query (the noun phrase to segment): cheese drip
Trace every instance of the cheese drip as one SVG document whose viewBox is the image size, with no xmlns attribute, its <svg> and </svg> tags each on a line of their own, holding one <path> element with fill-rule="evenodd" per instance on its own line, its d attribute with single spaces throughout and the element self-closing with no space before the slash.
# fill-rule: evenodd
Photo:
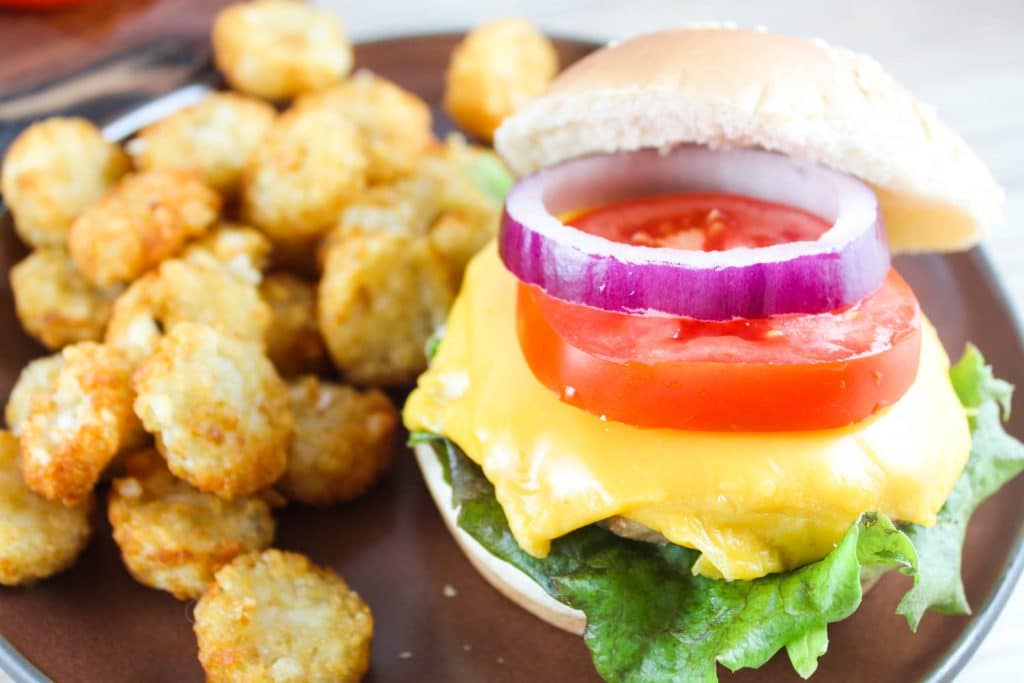
<svg viewBox="0 0 1024 683">
<path fill-rule="evenodd" d="M 897 520 L 931 525 L 961 472 L 971 448 L 967 417 L 948 379 L 949 362 L 933 327 L 924 320 L 920 366 L 913 386 L 895 405 L 860 423 L 839 429 L 784 433 L 725 433 L 646 429 L 608 421 L 564 403 L 534 378 L 520 351 L 515 328 L 515 280 L 502 265 L 493 244 L 474 259 L 449 318 L 441 347 L 403 409 L 408 429 L 443 434 L 460 446 L 493 484 L 515 538 L 525 551 L 543 558 L 553 540 L 578 528 L 619 515 L 655 530 L 673 542 L 702 552 L 694 571 L 728 579 L 750 579 L 800 566 L 825 556 L 862 512 L 880 511 Z"/>
</svg>

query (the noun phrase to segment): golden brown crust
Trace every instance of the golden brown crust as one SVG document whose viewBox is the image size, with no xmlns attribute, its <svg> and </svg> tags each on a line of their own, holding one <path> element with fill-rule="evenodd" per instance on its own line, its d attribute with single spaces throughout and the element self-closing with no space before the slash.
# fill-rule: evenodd
<svg viewBox="0 0 1024 683">
<path fill-rule="evenodd" d="M 133 576 L 142 584 L 171 593 L 178 599 L 199 599 L 212 582 L 216 571 L 239 555 L 268 548 L 273 539 L 275 525 L 269 506 L 265 501 L 252 497 L 226 501 L 215 495 L 201 492 L 172 476 L 160 455 L 153 448 L 128 455 L 123 466 L 124 474 L 112 482 L 108 500 L 108 517 L 125 564 Z"/>
<path fill-rule="evenodd" d="M 36 397 L 44 394 L 49 391 L 59 370 L 63 363 L 63 356 L 59 352 L 49 356 L 41 357 L 33 360 L 22 369 L 16 382 L 10 393 L 5 410 L 5 417 L 9 430 L 16 436 L 20 436 L 29 412 Z"/>
<path fill-rule="evenodd" d="M 25 330 L 52 351 L 82 341 L 99 341 L 102 337 L 111 313 L 113 302 L 122 289 L 118 286 L 101 289 L 92 285 L 79 273 L 67 251 L 59 247 L 43 247 L 35 250 L 10 270 L 10 280 L 17 315 Z"/>
<path fill-rule="evenodd" d="M 179 251 L 189 239 L 199 236 L 215 223 L 220 211 L 221 199 L 215 192 L 204 184 L 198 172 L 186 169 L 152 169 L 127 176 L 110 192 L 90 207 L 75 220 L 69 235 L 70 252 L 80 272 L 92 283 L 102 287 L 134 280 L 147 270 Z"/>
<path fill-rule="evenodd" d="M 145 128 L 126 146 L 139 169 L 162 168 L 191 168 L 197 170 L 208 185 L 226 196 L 233 196 L 240 186 L 242 174 L 249 157 L 262 140 L 277 115 L 275 110 L 265 102 L 236 93 L 222 92 L 213 94 L 197 104 L 187 107 Z"/>
<path fill-rule="evenodd" d="M 372 187 L 347 206 L 335 230 L 326 237 L 321 246 L 321 261 L 328 249 L 351 231 L 372 232 L 382 230 L 415 237 L 424 236 L 449 269 L 454 284 L 458 286 L 469 259 L 496 235 L 502 202 L 481 189 L 468 170 L 481 161 L 481 157 L 494 154 L 490 150 L 469 144 L 459 135 L 451 135 L 445 142 L 423 157 L 413 173 L 393 183 Z"/>
<path fill-rule="evenodd" d="M 278 118 L 263 143 L 251 158 L 245 174 L 242 193 L 242 213 L 246 220 L 266 233 L 275 244 L 302 249 L 332 227 L 345 206 L 362 191 L 366 183 L 367 157 L 358 129 L 342 114 L 327 107 L 292 108 Z"/>
<path fill-rule="evenodd" d="M 369 667 L 373 625 L 371 610 L 342 578 L 330 569 L 316 566 L 303 555 L 273 550 L 241 556 L 217 572 L 215 583 L 200 601 L 195 610 L 195 630 L 199 647 L 199 658 L 210 683 L 232 683 L 324 681 L 351 683 L 361 680 Z"/>
<path fill-rule="evenodd" d="M 289 396 L 295 423 L 287 471 L 275 487 L 289 499 L 313 506 L 326 506 L 358 497 L 377 481 L 390 465 L 395 447 L 399 417 L 396 408 L 385 394 L 376 390 L 360 392 L 351 387 L 323 381 L 313 376 L 304 376 L 289 384 Z"/>
<path fill-rule="evenodd" d="M 252 494 L 272 484 L 285 470 L 293 420 L 289 406 L 286 386 L 264 355 L 261 344 L 231 337 L 207 326 L 190 322 L 178 322 L 157 344 L 155 350 L 135 373 L 136 400 L 135 409 L 147 430 L 155 435 L 158 448 L 166 459 L 171 472 L 199 489 L 230 499 Z"/>
<path fill-rule="evenodd" d="M 220 224 L 214 229 L 188 245 L 181 256 L 184 260 L 198 263 L 214 261 L 220 264 L 225 271 L 241 280 L 255 284 L 259 284 L 269 264 L 273 246 L 268 237 L 255 228 L 242 224 L 227 222 Z"/>
<path fill-rule="evenodd" d="M 389 182 L 413 172 L 420 158 L 425 154 L 434 142 L 430 109 L 422 99 L 392 82 L 366 71 L 359 71 L 346 81 L 325 91 L 305 96 L 296 102 L 296 107 L 326 107 L 343 115 L 357 127 L 364 141 L 368 160 L 367 177 L 369 184 Z"/>
<path fill-rule="evenodd" d="M 566 70 L 552 84 L 548 92 L 505 122 L 495 137 L 499 151 L 521 173 L 585 154 L 645 148 L 666 148 L 679 143 L 698 143 L 715 148 L 761 147 L 842 170 L 869 182 L 878 192 L 893 250 L 952 250 L 970 247 L 1003 218 L 1003 194 L 984 164 L 936 114 L 885 73 L 875 61 L 842 48 L 757 31 L 704 27 L 664 31 L 635 38 L 601 49 Z"/>
<path fill-rule="evenodd" d="M 450 276 L 443 262 L 426 240 L 384 231 L 371 232 L 352 232 L 341 237 L 327 249 L 324 274 L 319 287 L 318 310 L 320 327 L 334 362 L 348 379 L 358 384 L 377 385 L 400 385 L 412 382 L 427 366 L 423 348 L 431 334 L 443 323 L 454 294 Z"/>
<path fill-rule="evenodd" d="M 136 366 L 148 357 L 166 330 L 181 322 L 201 323 L 238 338 L 262 343 L 271 323 L 271 312 L 260 296 L 255 283 L 232 275 L 232 271 L 221 262 L 206 253 L 193 251 L 182 258 L 168 260 L 133 283 L 116 301 L 105 338 L 106 343 L 121 350 Z"/>
<path fill-rule="evenodd" d="M 272 320 L 267 330 L 266 341 L 268 356 L 283 377 L 291 377 L 305 372 L 318 373 L 325 371 L 329 366 L 325 346 L 317 324 L 316 305 L 316 285 L 288 272 L 275 272 L 264 278 L 260 286 L 260 294 L 271 310 Z"/>
<path fill-rule="evenodd" d="M 557 53 L 552 42 L 529 23 L 514 19 L 501 19 L 475 27 L 454 49 L 446 75 L 444 107 L 460 127 L 488 143 L 501 122 L 531 100 L 541 94 L 558 69 Z"/>
<path fill-rule="evenodd" d="M 220 12 L 215 19 L 211 34 L 216 64 L 233 88 L 245 93 L 272 100 L 288 99 L 303 93 L 323 89 L 341 80 L 351 69 L 353 60 L 352 49 L 336 16 L 326 11 L 314 9 L 304 3 L 285 0 L 257 0 L 253 2 L 231 4 Z"/>
<path fill-rule="evenodd" d="M 86 208 L 109 190 L 120 177 L 130 169 L 130 162 L 126 154 L 116 145 L 103 139 L 101 132 L 92 123 L 80 118 L 54 117 L 34 123 L 17 136 L 5 154 L 0 175 L 0 191 L 13 215 L 15 228 L 21 238 L 30 246 L 65 246 L 72 223 Z"/>
<path fill-rule="evenodd" d="M 140 423 L 132 410 L 133 395 L 130 362 L 115 349 L 89 341 L 65 347 L 61 354 L 63 360 L 49 388 L 34 397 L 21 432 L 22 469 L 27 485 L 42 496 L 72 506 L 88 498 L 105 468 L 121 450 L 137 446 L 144 438 Z"/>
<path fill-rule="evenodd" d="M 95 504 L 91 495 L 74 506 L 68 507 L 55 502 L 48 501 L 31 491 L 23 481 L 19 465 L 19 446 L 16 438 L 8 432 L 0 430 L 0 585 L 15 586 L 30 584 L 70 567 L 89 540 L 91 533 L 90 515 Z"/>
</svg>

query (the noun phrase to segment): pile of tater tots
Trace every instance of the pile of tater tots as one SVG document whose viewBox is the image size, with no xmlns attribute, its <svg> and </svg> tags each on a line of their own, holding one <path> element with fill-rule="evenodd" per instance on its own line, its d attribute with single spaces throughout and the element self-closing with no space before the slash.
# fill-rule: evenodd
<svg viewBox="0 0 1024 683">
<path fill-rule="evenodd" d="M 148 126 L 120 146 L 84 119 L 56 117 L 34 123 L 15 140 L 3 158 L 1 191 L 20 239 L 33 250 L 9 272 L 16 310 L 25 331 L 54 353 L 26 365 L 6 404 L 7 431 L 0 431 L 0 585 L 27 585 L 70 567 L 89 540 L 97 486 L 106 494 L 107 515 L 127 569 L 138 582 L 185 600 L 197 600 L 195 631 L 207 677 L 212 681 L 359 680 L 368 668 L 373 622 L 369 609 L 337 574 L 293 553 L 271 550 L 275 527 L 273 510 L 289 502 L 324 507 L 356 499 L 387 471 L 396 445 L 399 414 L 384 389 L 408 387 L 426 366 L 425 345 L 442 324 L 470 257 L 495 236 L 509 176 L 493 152 L 455 135 L 440 141 L 433 135 L 431 109 L 421 98 L 378 75 L 354 68 L 352 48 L 336 18 L 299 2 L 261 0 L 229 6 L 218 15 L 212 33 L 215 61 L 230 87 Z M 485 143 L 503 118 L 541 91 L 558 67 L 553 46 L 528 23 L 504 19 L 478 28 L 454 50 L 444 104 L 460 126 Z M 282 614 L 306 613 L 301 628 Z"/>
</svg>

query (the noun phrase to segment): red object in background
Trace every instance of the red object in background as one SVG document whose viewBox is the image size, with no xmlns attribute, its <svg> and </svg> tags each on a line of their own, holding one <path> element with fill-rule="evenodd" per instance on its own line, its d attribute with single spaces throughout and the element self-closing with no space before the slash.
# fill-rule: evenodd
<svg viewBox="0 0 1024 683">
<path fill-rule="evenodd" d="M 65 7 L 70 7 L 84 4 L 89 0 L 0 0 L 0 8 L 6 8 L 27 10 L 36 9 L 57 9 Z"/>
</svg>

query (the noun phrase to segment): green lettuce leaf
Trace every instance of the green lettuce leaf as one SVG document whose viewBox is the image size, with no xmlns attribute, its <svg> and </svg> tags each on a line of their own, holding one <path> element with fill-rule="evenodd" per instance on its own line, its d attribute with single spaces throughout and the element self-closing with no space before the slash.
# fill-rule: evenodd
<svg viewBox="0 0 1024 683">
<path fill-rule="evenodd" d="M 1003 485 L 1024 469 L 1024 445 L 1005 432 L 999 417 L 1008 418 L 1013 387 L 1006 382 L 994 377 L 992 370 L 975 347 L 969 345 L 963 357 L 951 370 L 951 379 L 959 397 L 971 415 L 972 449 L 967 465 L 932 527 L 908 525 L 903 529 L 916 547 L 919 559 L 919 569 L 914 585 L 897 606 L 897 612 L 905 616 L 911 629 L 916 631 L 926 610 L 949 614 L 970 614 L 961 577 L 961 563 L 963 544 L 969 519 L 977 507 Z"/>
<path fill-rule="evenodd" d="M 679 546 L 647 544 L 623 539 L 593 525 L 556 540 L 547 558 L 538 559 L 521 550 L 512 535 L 492 487 L 478 467 L 448 441 L 435 443 L 453 490 L 453 504 L 460 508 L 458 524 L 493 554 L 521 569 L 556 599 L 587 614 L 586 640 L 599 673 L 608 681 L 676 681 L 682 670 L 693 681 L 717 681 L 716 663 L 734 670 L 760 667 L 782 648 L 788 648 L 799 673 L 809 676 L 827 645 L 827 624 L 844 619 L 855 611 L 862 598 L 861 566 L 883 564 L 913 572 L 916 554 L 908 538 L 884 515 L 868 514 L 850 528 L 833 552 L 820 561 L 797 570 L 752 581 L 723 581 L 693 575 L 690 569 L 699 554 Z"/>
<path fill-rule="evenodd" d="M 499 204 L 503 202 L 507 193 L 514 183 L 514 178 L 499 158 L 490 151 L 474 155 L 471 161 L 465 164 L 464 170 L 476 186 Z"/>
<path fill-rule="evenodd" d="M 676 679 L 685 671 L 687 680 L 715 681 L 717 663 L 733 670 L 759 667 L 784 647 L 797 673 L 810 677 L 828 646 L 827 625 L 853 614 L 862 599 L 862 582 L 894 568 L 914 577 L 914 583 L 897 608 L 915 630 L 925 610 L 960 614 L 968 611 L 960 575 L 960 560 L 968 519 L 980 503 L 1024 468 L 1024 446 L 1005 432 L 999 417 L 1008 415 L 1012 386 L 994 376 L 979 352 L 971 346 L 950 373 L 954 386 L 971 417 L 973 447 L 967 466 L 933 527 L 910 525 L 898 529 L 884 514 L 864 514 L 826 558 L 793 571 L 750 581 L 720 581 L 692 575 L 691 567 L 699 554 L 679 546 L 647 544 L 620 538 L 596 526 L 585 527 L 555 541 L 548 557 L 539 560 L 521 550 L 511 533 L 504 514 L 484 473 L 452 443 L 436 435 L 414 434 L 410 440 L 431 441 L 453 491 L 453 504 L 459 508 L 459 525 L 493 554 L 519 568 L 556 599 L 588 614 L 585 638 L 599 672 L 606 680 L 650 683 Z"/>
<path fill-rule="evenodd" d="M 807 679 L 816 671 L 818 660 L 827 651 L 828 643 L 827 626 L 814 629 L 808 629 L 796 640 L 786 644 L 787 653 L 794 668 L 802 678 Z"/>
</svg>

